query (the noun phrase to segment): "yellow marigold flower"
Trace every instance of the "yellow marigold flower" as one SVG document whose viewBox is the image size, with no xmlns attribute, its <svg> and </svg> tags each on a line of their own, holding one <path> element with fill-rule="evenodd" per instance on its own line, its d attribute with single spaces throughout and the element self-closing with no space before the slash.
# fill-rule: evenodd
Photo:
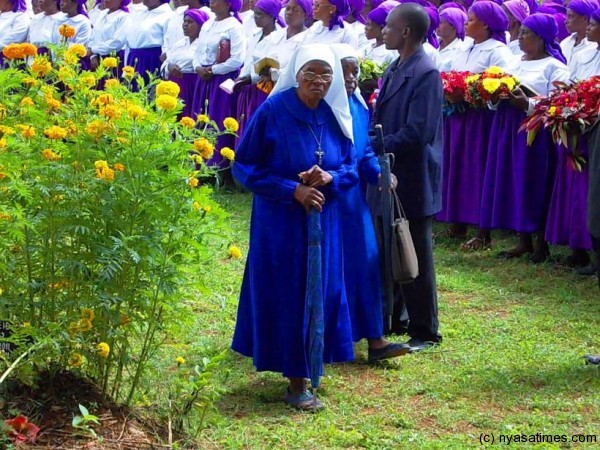
<svg viewBox="0 0 600 450">
<path fill-rule="evenodd" d="M 511 91 L 515 88 L 516 84 L 516 80 L 512 77 L 508 76 L 506 77 L 502 77 L 500 80 L 502 83 L 506 85 L 509 91 Z"/>
<path fill-rule="evenodd" d="M 118 66 L 118 62 L 117 58 L 113 57 L 107 57 L 102 59 L 102 66 L 107 69 L 112 69 L 117 67 Z"/>
<path fill-rule="evenodd" d="M 49 97 L 50 98 L 46 98 L 46 102 L 50 110 L 56 110 L 60 109 L 61 105 L 62 105 L 60 101 Z"/>
<path fill-rule="evenodd" d="M 93 87 L 96 83 L 97 82 L 96 78 L 93 74 L 89 73 L 85 73 L 80 76 L 79 79 L 81 83 L 88 87 Z"/>
<path fill-rule="evenodd" d="M 192 208 L 197 211 L 198 211 L 202 208 L 200 204 L 196 201 L 194 201 L 192 205 Z"/>
<path fill-rule="evenodd" d="M 186 363 L 186 362 L 185 358 L 184 358 L 180 356 L 179 355 L 176 359 L 176 361 L 178 365 L 182 365 Z"/>
<path fill-rule="evenodd" d="M 68 39 L 73 37 L 76 35 L 76 31 L 74 27 L 64 24 L 59 26 L 59 31 L 58 29 L 60 36 L 61 36 Z"/>
<path fill-rule="evenodd" d="M 110 352 L 110 345 L 104 342 L 102 342 L 97 345 L 97 350 L 98 356 L 102 358 L 106 358 L 109 356 Z"/>
<path fill-rule="evenodd" d="M 193 188 L 197 187 L 199 185 L 199 181 L 197 178 L 193 177 L 192 177 L 188 179 L 188 185 Z"/>
<path fill-rule="evenodd" d="M 56 153 L 51 149 L 44 149 L 41 154 L 43 158 L 49 161 L 57 161 L 61 159 L 61 156 Z"/>
<path fill-rule="evenodd" d="M 110 105 L 102 106 L 99 111 L 99 114 L 106 117 L 110 119 L 115 119 L 113 118 L 121 117 L 120 116 L 122 112 L 120 108 L 116 105 Z"/>
<path fill-rule="evenodd" d="M 4 138 L 0 138 L 0 149 L 2 148 L 6 148 L 7 146 L 7 140 Z M 4 178 L 3 176 L 2 178 Z"/>
<path fill-rule="evenodd" d="M 108 89 L 114 88 L 118 86 L 120 86 L 120 84 L 119 80 L 112 78 L 111 79 L 107 79 L 105 82 L 105 88 Z"/>
<path fill-rule="evenodd" d="M 7 136 L 15 134 L 15 130 L 11 127 L 2 125 L 0 125 L 0 136 Z"/>
<path fill-rule="evenodd" d="M 178 97 L 180 92 L 180 88 L 178 84 L 174 82 L 170 81 L 161 81 L 156 88 L 156 96 L 166 95 L 174 97 Z"/>
<path fill-rule="evenodd" d="M 238 131 L 239 127 L 237 120 L 231 117 L 228 117 L 223 120 L 223 124 L 226 130 L 234 133 Z"/>
<path fill-rule="evenodd" d="M 68 364 L 69 366 L 74 367 L 78 367 L 82 365 L 84 361 L 84 357 L 79 353 L 73 353 L 69 359 Z"/>
<path fill-rule="evenodd" d="M 109 129 L 109 126 L 104 122 L 100 120 L 96 119 L 90 122 L 86 127 L 86 132 L 94 137 L 99 138 Z"/>
<path fill-rule="evenodd" d="M 132 105 L 132 106 L 127 107 L 127 113 L 130 118 L 134 119 L 138 119 L 144 118 L 147 114 L 145 110 L 141 107 L 136 105 Z"/>
<path fill-rule="evenodd" d="M 29 76 L 24 78 L 23 78 L 22 82 L 24 86 L 31 87 L 36 86 L 39 82 L 34 78 Z"/>
<path fill-rule="evenodd" d="M 117 137 L 117 140 L 120 144 L 125 145 L 129 144 L 131 142 L 128 139 L 120 136 L 121 137 Z"/>
<path fill-rule="evenodd" d="M 214 152 L 214 147 L 207 138 L 200 138 L 193 141 L 193 146 L 196 152 L 200 154 L 204 159 L 210 159 Z"/>
<path fill-rule="evenodd" d="M 226 159 L 230 161 L 234 161 L 235 157 L 235 153 L 231 148 L 227 147 L 223 147 L 220 152 L 221 156 Z"/>
<path fill-rule="evenodd" d="M 95 170 L 96 174 L 96 178 L 106 181 L 113 181 L 114 179 L 114 170 L 108 167 L 103 167 L 99 168 L 97 166 Z"/>
<path fill-rule="evenodd" d="M 87 51 L 84 45 L 80 44 L 72 44 L 68 49 L 66 53 L 69 54 L 77 56 L 78 58 L 82 58 L 86 56 L 87 52 Z"/>
<path fill-rule="evenodd" d="M 30 125 L 18 125 L 16 126 L 20 128 L 22 136 L 29 139 L 35 136 L 36 133 L 34 128 Z"/>
<path fill-rule="evenodd" d="M 205 114 L 199 114 L 197 118 L 198 123 L 208 123 L 210 120 L 209 116 Z"/>
<path fill-rule="evenodd" d="M 34 106 L 35 104 L 31 98 L 27 96 L 28 97 L 25 97 L 21 100 L 20 105 L 25 107 Z"/>
<path fill-rule="evenodd" d="M 93 328 L 92 321 L 88 319 L 84 318 L 82 318 L 77 325 L 78 329 L 78 331 L 85 332 L 90 330 Z"/>
<path fill-rule="evenodd" d="M 114 98 L 112 94 L 105 93 L 98 96 L 93 102 L 93 104 L 98 105 L 108 105 L 114 103 Z"/>
<path fill-rule="evenodd" d="M 37 55 L 38 51 L 37 47 L 33 44 L 29 43 L 22 43 L 21 45 L 23 52 L 26 57 L 32 57 Z"/>
<path fill-rule="evenodd" d="M 556 113 L 557 107 L 555 106 L 550 106 L 552 107 L 548 108 L 548 112 L 550 116 L 554 116 Z"/>
<path fill-rule="evenodd" d="M 36 57 L 33 62 L 31 67 L 31 71 L 35 76 L 40 77 L 44 77 L 48 75 L 52 69 L 51 63 L 44 57 Z"/>
<path fill-rule="evenodd" d="M 58 69 L 58 77 L 60 81 L 65 82 L 70 78 L 74 78 L 75 74 L 72 68 L 67 66 L 63 66 Z"/>
<path fill-rule="evenodd" d="M 2 51 L 3 56 L 7 59 L 11 60 L 18 59 L 22 59 L 26 57 L 24 50 L 21 44 L 17 44 L 13 43 L 14 44 L 9 44 L 4 47 Z"/>
<path fill-rule="evenodd" d="M 115 163 L 113 166 L 114 170 L 122 172 L 125 171 L 125 166 L 123 164 L 119 163 Z"/>
<path fill-rule="evenodd" d="M 501 86 L 502 83 L 501 83 L 500 79 L 494 78 L 485 78 L 487 79 L 483 79 L 482 84 L 483 88 L 489 93 L 492 94 L 496 92 Z"/>
<path fill-rule="evenodd" d="M 93 321 L 95 317 L 95 314 L 93 310 L 89 308 L 84 308 L 82 311 L 81 315 L 83 319 L 87 319 L 88 320 Z"/>
<path fill-rule="evenodd" d="M 465 78 L 466 83 L 468 84 L 472 84 L 479 80 L 481 77 L 481 75 L 479 74 L 474 74 Z"/>
<path fill-rule="evenodd" d="M 235 259 L 239 259 L 242 257 L 242 253 L 240 248 L 234 245 L 231 245 L 228 250 L 228 253 L 231 258 Z"/>
<path fill-rule="evenodd" d="M 204 163 L 204 160 L 201 155 L 193 154 L 195 155 L 191 155 L 191 158 L 194 163 L 198 165 L 200 165 Z"/>
<path fill-rule="evenodd" d="M 205 205 L 203 208 L 205 212 L 210 213 L 212 210 L 212 206 L 208 205 Z"/>
<path fill-rule="evenodd" d="M 50 139 L 58 140 L 60 139 L 64 139 L 67 135 L 67 130 L 61 127 L 57 126 L 51 126 L 51 127 L 44 130 L 44 134 Z"/>
<path fill-rule="evenodd" d="M 163 94 L 164 95 L 159 95 L 156 100 L 156 105 L 160 108 L 165 110 L 168 111 L 172 110 L 176 108 L 178 104 L 177 98 L 169 95 Z"/>
<path fill-rule="evenodd" d="M 194 120 L 191 117 L 185 116 L 184 117 L 183 116 L 179 122 L 182 126 L 183 126 L 190 129 L 194 128 L 196 124 Z"/>
<path fill-rule="evenodd" d="M 124 66 L 122 70 L 123 76 L 130 79 L 135 75 L 135 71 L 134 67 L 130 66 Z"/>
<path fill-rule="evenodd" d="M 504 74 L 504 70 L 497 66 L 492 66 L 485 70 L 485 73 L 495 75 L 499 75 Z"/>
</svg>

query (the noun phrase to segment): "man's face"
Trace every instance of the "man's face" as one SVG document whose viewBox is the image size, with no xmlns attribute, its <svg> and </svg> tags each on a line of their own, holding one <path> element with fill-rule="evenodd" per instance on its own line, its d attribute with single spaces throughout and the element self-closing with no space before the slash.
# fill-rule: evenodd
<svg viewBox="0 0 600 450">
<path fill-rule="evenodd" d="M 388 16 L 386 22 L 386 26 L 382 29 L 383 41 L 387 49 L 395 50 L 399 50 L 404 47 L 407 37 L 410 32 L 410 28 L 407 24 L 405 19 L 401 16 L 400 12 L 396 10 L 392 10 Z"/>
</svg>

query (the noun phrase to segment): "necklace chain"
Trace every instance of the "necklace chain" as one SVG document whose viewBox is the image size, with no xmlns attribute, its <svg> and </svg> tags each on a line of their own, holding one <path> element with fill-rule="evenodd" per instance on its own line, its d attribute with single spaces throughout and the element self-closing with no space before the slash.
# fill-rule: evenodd
<svg viewBox="0 0 600 450">
<path fill-rule="evenodd" d="M 323 157 L 325 153 L 322 149 L 321 145 L 324 126 L 323 124 L 321 127 L 320 136 L 318 139 L 311 125 L 307 124 L 311 133 L 313 136 L 317 145 L 317 151 L 316 149 L 315 154 L 317 157 L 317 164 L 322 167 L 323 161 Z"/>
</svg>

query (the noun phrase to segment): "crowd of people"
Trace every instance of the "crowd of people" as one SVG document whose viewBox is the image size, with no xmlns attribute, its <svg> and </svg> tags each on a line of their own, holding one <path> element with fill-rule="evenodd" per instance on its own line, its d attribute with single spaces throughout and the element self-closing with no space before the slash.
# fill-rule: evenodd
<svg viewBox="0 0 600 450">
<path fill-rule="evenodd" d="M 567 264 L 590 276 L 597 272 L 590 251 L 600 251 L 599 162 L 597 139 L 584 137 L 582 154 L 590 161 L 579 171 L 572 168 L 569 149 L 554 144 L 548 131 L 542 130 L 529 144 L 520 124 L 533 111 L 537 97 L 549 95 L 557 81 L 583 80 L 600 74 L 600 5 L 597 0 L 452 0 L 285 0 L 209 0 L 135 0 L 99 0 L 88 10 L 86 0 L 0 0 L 0 51 L 10 43 L 32 42 L 43 55 L 60 42 L 59 25 L 70 24 L 77 32 L 68 42 L 82 44 L 89 50 L 81 64 L 84 69 L 95 69 L 105 57 L 118 56 L 122 64 L 134 67 L 141 77 L 160 76 L 180 84 L 185 116 L 207 114 L 218 123 L 230 116 L 240 119 L 239 137 L 221 136 L 216 146 L 237 149 L 232 171 L 236 180 L 254 194 L 250 245 L 233 344 L 234 350 L 253 358 L 256 369 L 280 372 L 290 380 L 285 401 L 304 410 L 322 406 L 304 386 L 309 373 L 306 351 L 307 213 L 318 211 L 321 220 L 325 363 L 354 359 L 352 342 L 368 339 L 370 361 L 376 361 L 421 350 L 440 342 L 432 245 L 432 221 L 448 223 L 443 236 L 460 239 L 465 251 L 490 248 L 493 230 L 513 230 L 520 238 L 515 248 L 499 254 L 505 259 L 529 255 L 532 262 L 547 261 L 550 243 L 572 248 Z M 384 127 L 383 151 L 394 154 L 394 188 L 407 214 L 419 264 L 419 276 L 397 293 L 406 308 L 398 308 L 392 329 L 384 330 L 382 313 L 381 258 L 365 192 L 380 183 L 380 170 L 368 132 L 377 123 Z M 495 66 L 514 76 L 537 95 L 531 96 L 519 87 L 479 108 L 443 108 L 463 101 L 443 93 L 440 72 L 455 71 L 481 72 Z M 359 81 L 360 66 L 366 60 L 387 68 L 383 76 Z M 399 332 L 405 327 L 411 339 L 403 345 L 387 341 L 383 331 Z M 209 164 L 227 166 L 217 150 Z M 477 227 L 476 235 L 467 240 L 468 227 Z"/>
</svg>

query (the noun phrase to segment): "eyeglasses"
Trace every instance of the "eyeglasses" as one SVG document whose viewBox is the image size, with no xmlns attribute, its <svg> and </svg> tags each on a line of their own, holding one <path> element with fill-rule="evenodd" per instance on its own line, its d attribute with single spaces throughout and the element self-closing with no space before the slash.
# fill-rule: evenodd
<svg viewBox="0 0 600 450">
<path fill-rule="evenodd" d="M 330 74 L 323 74 L 319 75 L 313 72 L 309 71 L 301 71 L 303 78 L 307 81 L 314 81 L 318 79 L 319 81 L 327 83 L 332 81 L 334 75 Z"/>
</svg>

